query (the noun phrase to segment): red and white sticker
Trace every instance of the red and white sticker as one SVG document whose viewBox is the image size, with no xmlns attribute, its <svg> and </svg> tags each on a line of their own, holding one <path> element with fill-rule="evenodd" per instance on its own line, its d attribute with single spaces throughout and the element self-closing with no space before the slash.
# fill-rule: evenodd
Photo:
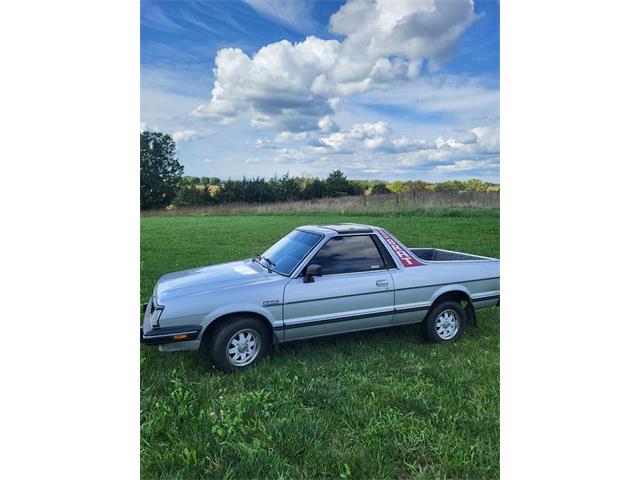
<svg viewBox="0 0 640 480">
<path fill-rule="evenodd" d="M 382 229 L 378 229 L 378 231 L 384 240 L 400 259 L 405 267 L 423 266 L 424 264 L 421 263 L 396 240 L 388 233 Z"/>
</svg>

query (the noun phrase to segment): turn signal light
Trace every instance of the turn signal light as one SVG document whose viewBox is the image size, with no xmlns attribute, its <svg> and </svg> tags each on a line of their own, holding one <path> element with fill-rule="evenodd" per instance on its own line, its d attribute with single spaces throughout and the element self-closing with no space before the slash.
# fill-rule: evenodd
<svg viewBox="0 0 640 480">
<path fill-rule="evenodd" d="M 188 338 L 189 337 L 185 334 L 179 334 L 181 335 L 177 335 L 173 336 L 173 339 L 176 340 L 183 340 Z"/>
</svg>

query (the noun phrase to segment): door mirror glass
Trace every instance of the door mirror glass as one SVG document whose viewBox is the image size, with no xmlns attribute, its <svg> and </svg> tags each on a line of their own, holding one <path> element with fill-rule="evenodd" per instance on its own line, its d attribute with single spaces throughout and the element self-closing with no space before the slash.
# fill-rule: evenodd
<svg viewBox="0 0 640 480">
<path fill-rule="evenodd" d="M 305 272 L 303 279 L 304 284 L 305 283 L 309 283 L 314 282 L 314 276 L 322 276 L 322 267 L 319 265 L 315 264 L 311 264 L 306 267 Z"/>
</svg>

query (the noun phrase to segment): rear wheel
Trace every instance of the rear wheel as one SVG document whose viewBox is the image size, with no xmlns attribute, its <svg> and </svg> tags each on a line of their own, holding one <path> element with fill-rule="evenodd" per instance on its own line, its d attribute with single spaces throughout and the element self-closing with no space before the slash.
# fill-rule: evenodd
<svg viewBox="0 0 640 480">
<path fill-rule="evenodd" d="M 262 322 L 254 318 L 235 318 L 219 328 L 210 339 L 207 348 L 208 357 L 217 369 L 227 373 L 247 368 L 258 362 L 267 352 L 270 342 L 269 332 Z"/>
<path fill-rule="evenodd" d="M 430 311 L 423 325 L 425 337 L 430 341 L 439 343 L 456 341 L 464 332 L 466 324 L 465 314 L 459 303 L 451 301 L 447 301 L 438 305 Z"/>
</svg>

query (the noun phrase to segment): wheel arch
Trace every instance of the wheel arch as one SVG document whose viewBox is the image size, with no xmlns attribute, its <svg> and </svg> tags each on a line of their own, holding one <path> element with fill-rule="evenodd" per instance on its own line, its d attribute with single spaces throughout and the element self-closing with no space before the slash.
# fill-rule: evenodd
<svg viewBox="0 0 640 480">
<path fill-rule="evenodd" d="M 477 323 L 476 315 L 471 296 L 467 289 L 460 285 L 454 287 L 456 288 L 451 288 L 439 291 L 434 294 L 432 302 L 427 313 L 427 316 L 433 308 L 437 307 L 440 304 L 447 301 L 453 301 L 459 303 L 467 302 L 464 308 L 463 308 L 467 325 L 475 327 Z"/>
<path fill-rule="evenodd" d="M 254 318 L 264 324 L 271 336 L 271 344 L 276 345 L 279 339 L 271 319 L 263 312 L 259 312 L 253 309 L 244 308 L 240 308 L 236 310 L 215 313 L 208 316 L 203 329 L 201 340 L 202 345 L 206 345 L 209 338 L 211 338 L 220 327 L 228 323 L 233 321 L 233 319 L 241 317 L 245 318 L 249 317 Z"/>
</svg>

